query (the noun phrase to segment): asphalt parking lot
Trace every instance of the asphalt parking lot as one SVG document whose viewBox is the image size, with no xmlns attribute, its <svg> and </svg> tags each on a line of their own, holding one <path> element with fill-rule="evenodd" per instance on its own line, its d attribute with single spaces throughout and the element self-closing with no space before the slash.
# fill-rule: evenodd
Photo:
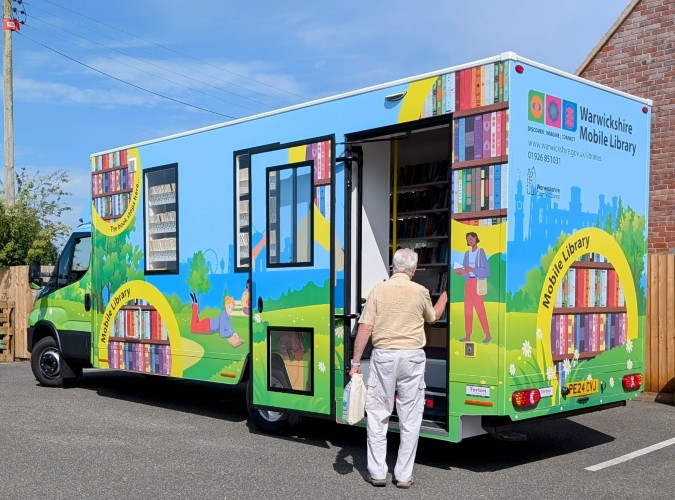
<svg viewBox="0 0 675 500">
<path fill-rule="evenodd" d="M 248 424 L 243 388 L 101 371 L 86 371 L 84 377 L 67 390 L 38 387 L 27 363 L 0 363 L 0 499 L 72 499 L 76 498 L 145 499 L 188 498 L 211 499 L 260 498 L 272 499 L 365 498 L 544 498 L 549 499 L 600 498 L 674 498 L 675 407 L 640 398 L 623 407 L 525 427 L 517 440 L 498 440 L 485 435 L 456 444 L 427 440 L 420 441 L 415 472 L 416 484 L 409 490 L 397 490 L 392 484 L 377 490 L 365 482 L 365 430 L 306 418 L 291 436 L 275 437 L 262 434 Z M 390 436 L 390 465 L 392 469 L 398 436 Z"/>
</svg>

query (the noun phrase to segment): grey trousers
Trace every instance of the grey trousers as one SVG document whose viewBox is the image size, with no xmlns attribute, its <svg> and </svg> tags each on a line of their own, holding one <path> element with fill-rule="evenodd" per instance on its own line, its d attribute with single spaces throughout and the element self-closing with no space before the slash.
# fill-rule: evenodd
<svg viewBox="0 0 675 500">
<path fill-rule="evenodd" d="M 423 350 L 395 350 L 373 349 L 371 357 L 369 378 L 367 384 L 367 395 L 365 408 L 367 415 L 367 452 L 368 472 L 373 479 L 386 479 L 388 470 L 386 462 L 388 422 L 392 412 L 396 392 L 396 408 L 399 419 L 400 443 L 394 474 L 396 480 L 406 481 L 411 479 L 419 437 L 425 399 L 425 386 L 424 377 L 426 357 Z"/>
</svg>

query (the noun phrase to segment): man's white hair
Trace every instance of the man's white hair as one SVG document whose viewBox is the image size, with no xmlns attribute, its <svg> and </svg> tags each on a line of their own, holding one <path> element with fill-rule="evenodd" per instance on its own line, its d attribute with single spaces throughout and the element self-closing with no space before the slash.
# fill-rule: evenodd
<svg viewBox="0 0 675 500">
<path fill-rule="evenodd" d="M 403 248 L 396 251 L 393 258 L 393 273 L 404 273 L 412 276 L 417 266 L 418 258 L 417 253 L 410 249 L 406 248 Z"/>
</svg>

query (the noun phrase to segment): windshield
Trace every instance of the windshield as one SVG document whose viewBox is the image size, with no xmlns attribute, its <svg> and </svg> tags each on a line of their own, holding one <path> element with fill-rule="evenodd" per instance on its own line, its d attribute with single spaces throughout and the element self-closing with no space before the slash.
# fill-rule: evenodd
<svg viewBox="0 0 675 500">
<path fill-rule="evenodd" d="M 55 275 L 56 281 L 55 286 L 59 288 L 66 286 L 75 282 L 82 278 L 88 269 L 90 263 L 91 251 L 91 239 L 90 235 L 74 234 L 65 246 L 58 260 Z"/>
</svg>

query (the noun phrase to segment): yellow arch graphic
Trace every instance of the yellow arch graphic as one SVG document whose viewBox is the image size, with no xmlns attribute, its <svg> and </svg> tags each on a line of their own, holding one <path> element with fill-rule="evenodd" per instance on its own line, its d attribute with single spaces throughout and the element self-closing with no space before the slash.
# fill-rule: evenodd
<svg viewBox="0 0 675 500">
<path fill-rule="evenodd" d="M 112 221 L 106 221 L 99 215 L 93 202 L 91 207 L 92 215 L 92 222 L 98 231 L 108 237 L 117 235 L 124 231 L 132 221 L 139 204 L 141 191 L 141 179 L 142 171 L 139 154 L 137 148 L 128 150 L 128 158 L 135 160 L 136 169 L 134 175 L 134 179 L 129 203 L 125 212 L 121 215 L 119 219 Z"/>
<path fill-rule="evenodd" d="M 477 226 L 463 223 L 452 218 L 451 223 L 451 249 L 465 253 L 469 248 L 466 242 L 466 234 L 470 232 L 475 232 L 478 236 L 480 241 L 479 245 L 485 252 L 488 257 L 495 254 L 506 252 L 505 224 L 496 224 L 489 226 Z"/>
<path fill-rule="evenodd" d="M 109 368 L 109 362 L 107 356 L 109 339 L 111 335 L 115 317 L 122 307 L 129 301 L 135 299 L 142 299 L 147 301 L 156 309 L 167 329 L 171 351 L 171 370 L 170 375 L 174 377 L 181 377 L 183 373 L 183 357 L 174 351 L 181 345 L 181 338 L 178 325 L 174 314 L 168 302 L 162 293 L 152 285 L 144 281 L 136 280 L 126 283 L 117 289 L 112 295 L 104 312 L 99 330 L 98 346 L 99 352 L 99 363 L 102 368 Z"/>
<path fill-rule="evenodd" d="M 438 76 L 412 82 L 408 87 L 407 91 L 402 103 L 398 119 L 398 123 L 402 123 L 420 119 L 421 112 L 424 108 L 424 102 L 427 96 L 432 89 L 435 81 L 437 81 Z"/>
<path fill-rule="evenodd" d="M 551 327 L 553 308 L 557 291 L 564 275 L 581 255 L 588 253 L 598 253 L 607 258 L 614 268 L 624 292 L 627 315 L 627 339 L 634 339 L 638 337 L 639 329 L 637 295 L 631 270 L 627 260 L 621 248 L 614 238 L 606 232 L 597 228 L 585 228 L 570 235 L 564 242 L 553 258 L 552 263 L 545 275 L 545 283 L 540 296 L 537 317 L 537 327 L 542 333 L 542 341 L 544 349 L 544 360 L 545 366 L 541 367 L 544 374 L 547 367 L 553 367 L 551 339 Z M 555 404 L 555 397 L 558 383 L 555 379 L 552 384 L 553 392 L 552 404 Z"/>
</svg>

